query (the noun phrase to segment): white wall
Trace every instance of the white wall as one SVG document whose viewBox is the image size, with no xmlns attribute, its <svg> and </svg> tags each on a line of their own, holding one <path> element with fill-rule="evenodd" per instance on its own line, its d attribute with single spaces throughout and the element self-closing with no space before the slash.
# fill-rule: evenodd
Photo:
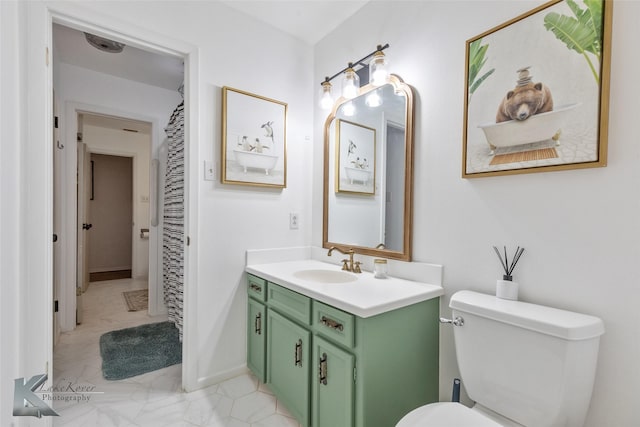
<svg viewBox="0 0 640 427">
<path fill-rule="evenodd" d="M 347 61 L 361 57 L 380 43 L 390 43 L 387 53 L 394 71 L 415 88 L 417 101 L 415 143 L 414 260 L 443 264 L 445 293 L 440 310 L 447 316 L 449 299 L 455 291 L 466 288 L 492 294 L 501 271 L 491 245 L 525 246 L 526 250 L 515 273 L 523 300 L 601 316 L 608 330 L 602 339 L 594 393 L 587 423 L 588 427 L 637 425 L 640 415 L 639 406 L 634 402 L 640 391 L 638 324 L 640 320 L 640 274 L 635 267 L 640 257 L 640 198 L 638 194 L 640 149 L 635 129 L 640 93 L 637 77 L 640 73 L 640 57 L 630 54 L 640 36 L 640 1 L 616 1 L 614 9 L 609 120 L 609 163 L 603 168 L 461 180 L 465 52 L 465 41 L 536 6 L 543 2 L 465 1 L 381 2 L 371 2 L 315 46 L 315 84 L 343 67 Z M 458 375 L 450 327 L 441 327 L 441 399 L 450 400 L 452 379 Z M 314 208 L 313 244 L 321 244 L 322 151 L 319 143 L 314 148 Z M 316 109 L 314 138 L 321 140 L 325 113 Z"/>
<path fill-rule="evenodd" d="M 13 406 L 13 380 L 23 375 L 23 362 L 20 356 L 25 350 L 20 338 L 21 321 L 24 317 L 20 310 L 22 293 L 19 285 L 22 275 L 20 251 L 20 232 L 22 225 L 20 211 L 21 189 L 21 149 L 24 138 L 24 114 L 25 104 L 19 95 L 25 92 L 25 81 L 20 71 L 24 66 L 24 58 L 20 53 L 24 52 L 26 41 L 24 37 L 26 29 L 20 25 L 24 17 L 24 7 L 12 2 L 0 2 L 0 195 L 0 274 L 0 425 L 10 425 L 10 416 Z"/>
</svg>

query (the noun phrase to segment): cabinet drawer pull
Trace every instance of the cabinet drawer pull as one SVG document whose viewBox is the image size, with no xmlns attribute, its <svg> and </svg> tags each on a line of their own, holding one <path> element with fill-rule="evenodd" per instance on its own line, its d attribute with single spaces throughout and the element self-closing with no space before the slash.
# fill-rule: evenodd
<svg viewBox="0 0 640 427">
<path fill-rule="evenodd" d="M 302 341 L 300 338 L 295 345 L 294 364 L 294 366 L 298 366 L 302 367 Z"/>
<path fill-rule="evenodd" d="M 332 329 L 338 330 L 339 331 L 343 331 L 344 328 L 342 324 L 325 316 L 321 316 L 321 323 L 326 326 Z"/>
<path fill-rule="evenodd" d="M 251 289 L 257 292 L 261 293 L 262 289 L 261 286 L 257 285 L 253 283 L 250 284 L 250 289 Z"/>
<path fill-rule="evenodd" d="M 319 380 L 320 384 L 327 385 L 327 372 L 328 368 L 327 363 L 327 357 L 326 353 L 323 353 L 319 360 Z"/>
<path fill-rule="evenodd" d="M 255 318 L 254 326 L 255 328 L 255 333 L 259 335 L 261 335 L 261 313 L 258 313 Z"/>
</svg>

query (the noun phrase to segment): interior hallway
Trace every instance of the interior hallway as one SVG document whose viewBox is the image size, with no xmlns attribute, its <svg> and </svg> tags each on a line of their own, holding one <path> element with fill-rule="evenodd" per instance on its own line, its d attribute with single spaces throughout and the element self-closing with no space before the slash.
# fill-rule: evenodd
<svg viewBox="0 0 640 427">
<path fill-rule="evenodd" d="M 54 351 L 54 378 L 52 382 L 57 391 L 69 392 L 69 387 L 77 391 L 83 388 L 93 393 L 59 394 L 55 398 L 67 397 L 84 398 L 82 401 L 54 401 L 54 408 L 61 417 L 54 418 L 54 426 L 148 427 L 187 427 L 200 426 L 223 427 L 298 427 L 299 425 L 277 401 L 270 391 L 252 375 L 248 374 L 190 393 L 181 393 L 181 365 L 177 365 L 124 380 L 108 381 L 102 377 L 99 338 L 104 332 L 150 323 L 165 321 L 167 316 L 149 317 L 146 311 L 129 312 L 121 292 L 147 288 L 146 280 L 121 279 L 91 283 L 83 297 L 84 311 L 84 322 L 73 331 L 61 334 L 59 342 Z"/>
</svg>

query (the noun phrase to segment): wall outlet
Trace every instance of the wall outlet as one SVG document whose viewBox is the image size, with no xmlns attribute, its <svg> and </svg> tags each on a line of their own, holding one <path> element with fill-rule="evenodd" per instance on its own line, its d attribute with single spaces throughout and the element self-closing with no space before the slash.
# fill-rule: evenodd
<svg viewBox="0 0 640 427">
<path fill-rule="evenodd" d="M 298 213 L 290 213 L 289 223 L 290 229 L 298 229 L 299 225 L 299 217 Z"/>
<path fill-rule="evenodd" d="M 214 171 L 213 162 L 211 161 L 204 161 L 204 180 L 207 181 L 214 181 Z"/>
</svg>

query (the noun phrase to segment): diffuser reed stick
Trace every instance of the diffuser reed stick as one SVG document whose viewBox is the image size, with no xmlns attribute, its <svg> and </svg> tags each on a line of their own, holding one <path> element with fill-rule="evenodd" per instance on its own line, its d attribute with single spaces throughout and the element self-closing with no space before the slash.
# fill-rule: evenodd
<svg viewBox="0 0 640 427">
<path fill-rule="evenodd" d="M 519 260 L 521 256 L 525 249 L 518 246 L 510 263 L 509 263 L 506 246 L 503 247 L 504 253 L 504 260 L 501 254 L 497 247 L 493 245 L 493 248 L 497 255 L 500 261 L 505 273 L 503 276 L 503 280 L 512 281 L 512 273 Z"/>
</svg>

